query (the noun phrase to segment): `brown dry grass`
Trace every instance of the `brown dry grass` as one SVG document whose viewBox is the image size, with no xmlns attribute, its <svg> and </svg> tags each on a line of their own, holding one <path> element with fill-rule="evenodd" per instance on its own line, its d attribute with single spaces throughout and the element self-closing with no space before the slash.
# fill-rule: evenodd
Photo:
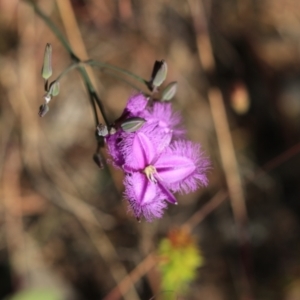
<svg viewBox="0 0 300 300">
<path fill-rule="evenodd" d="M 186 226 L 197 237 L 206 262 L 186 299 L 298 299 L 300 271 L 300 205 L 300 159 L 299 155 L 300 121 L 300 78 L 298 1 L 291 1 L 198 1 L 160 0 L 154 1 L 99 1 L 39 0 L 38 5 L 62 29 L 79 58 L 93 58 L 116 65 L 148 78 L 154 61 L 164 58 L 169 66 L 168 81 L 177 80 L 180 86 L 173 106 L 182 112 L 190 139 L 202 144 L 213 163 L 209 187 L 186 196 L 178 195 L 179 206 L 170 208 L 163 219 L 150 224 L 137 222 L 127 211 L 126 203 L 122 198 L 122 173 L 109 166 L 101 171 L 91 161 L 96 145 L 94 138 L 94 121 L 87 94 L 76 70 L 61 81 L 61 94 L 50 103 L 50 111 L 45 118 L 39 118 L 37 112 L 43 96 L 43 83 L 40 72 L 45 43 L 53 44 L 54 77 L 70 64 L 69 56 L 49 29 L 26 2 L 14 0 L 0 0 L 0 164 L 1 168 L 0 205 L 0 275 L 4 282 L 0 289 L 0 297 L 28 287 L 47 287 L 58 290 L 64 299 L 118 299 L 148 299 L 159 294 L 159 282 L 155 264 L 155 250 L 159 240 L 171 227 Z M 118 117 L 133 89 L 105 73 L 89 69 L 89 74 L 96 86 L 111 121 Z M 242 235 L 236 234 L 235 227 L 241 227 Z"/>
</svg>

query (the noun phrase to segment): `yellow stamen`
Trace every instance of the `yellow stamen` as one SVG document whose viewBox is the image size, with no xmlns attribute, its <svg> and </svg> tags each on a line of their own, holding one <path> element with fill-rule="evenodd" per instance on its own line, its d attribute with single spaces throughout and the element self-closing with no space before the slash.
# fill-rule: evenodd
<svg viewBox="0 0 300 300">
<path fill-rule="evenodd" d="M 146 167 L 143 171 L 148 179 L 150 181 L 156 183 L 157 181 L 154 176 L 156 173 L 156 168 L 154 166 L 150 165 Z"/>
</svg>

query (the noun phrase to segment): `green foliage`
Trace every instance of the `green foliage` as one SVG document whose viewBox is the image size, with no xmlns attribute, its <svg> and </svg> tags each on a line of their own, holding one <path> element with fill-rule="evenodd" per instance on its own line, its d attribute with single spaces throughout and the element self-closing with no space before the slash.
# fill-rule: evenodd
<svg viewBox="0 0 300 300">
<path fill-rule="evenodd" d="M 181 230 L 173 230 L 168 237 L 162 240 L 159 246 L 158 252 L 159 256 L 159 264 L 158 266 L 162 276 L 161 283 L 162 291 L 173 291 L 177 294 L 185 294 L 188 288 L 188 284 L 195 279 L 197 272 L 197 268 L 203 265 L 203 258 L 195 242 L 188 232 Z M 171 296 L 166 294 L 166 298 Z"/>
<path fill-rule="evenodd" d="M 22 291 L 21 291 L 6 300 L 62 300 L 62 299 L 58 294 L 58 293 L 50 289 L 30 289 Z"/>
</svg>

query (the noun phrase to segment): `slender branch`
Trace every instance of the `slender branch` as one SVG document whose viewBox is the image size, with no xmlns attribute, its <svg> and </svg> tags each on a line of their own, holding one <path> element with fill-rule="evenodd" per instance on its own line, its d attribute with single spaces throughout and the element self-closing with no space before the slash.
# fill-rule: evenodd
<svg viewBox="0 0 300 300">
<path fill-rule="evenodd" d="M 109 70 L 104 70 L 102 71 L 109 75 L 119 80 L 120 81 L 121 81 L 134 89 L 140 92 L 142 92 L 141 89 L 134 84 L 133 84 L 120 76 Z"/>
<path fill-rule="evenodd" d="M 110 64 L 98 61 L 92 60 L 86 60 L 88 61 L 84 61 L 83 63 L 91 66 L 98 67 L 101 69 L 110 69 L 129 76 L 146 85 L 147 87 L 148 81 L 139 76 L 131 72 L 121 68 L 114 66 Z"/>
<path fill-rule="evenodd" d="M 59 80 L 73 69 L 78 68 L 87 88 L 89 95 L 94 99 L 98 106 L 100 110 L 106 125 L 110 125 L 108 119 L 106 116 L 103 105 L 100 98 L 96 92 L 94 87 L 86 71 L 81 65 L 88 65 L 93 67 L 97 67 L 101 69 L 109 69 L 131 77 L 140 82 L 148 86 L 148 82 L 141 77 L 131 72 L 121 68 L 112 65 L 107 63 L 91 60 L 83 61 L 82 62 L 74 52 L 72 48 L 64 36 L 54 23 L 48 18 L 32 0 L 23 0 L 32 6 L 38 16 L 46 23 L 62 44 L 69 53 L 71 58 L 75 63 L 70 66 L 58 76 L 57 80 Z M 137 87 L 125 80 L 116 75 L 109 73 L 112 76 L 114 76 L 130 85 L 131 86 L 136 89 L 139 90 Z M 94 110 L 94 105 L 91 101 L 93 108 Z"/>
<path fill-rule="evenodd" d="M 125 79 L 111 71 L 112 70 L 118 69 L 118 68 L 111 65 L 109 65 L 110 67 L 108 68 L 104 67 L 100 67 L 100 70 L 113 77 L 116 78 L 121 81 L 138 91 L 141 91 L 141 89 L 134 84 Z M 91 65 L 89 62 L 91 61 L 80 61 L 72 64 L 63 71 L 55 80 L 55 81 L 59 81 L 66 75 L 71 71 L 77 68 L 79 68 L 85 65 Z M 102 63 L 99 63 L 99 65 L 93 65 L 99 67 Z M 141 81 L 143 80 L 145 79 L 141 79 Z"/>
<path fill-rule="evenodd" d="M 49 27 L 59 40 L 68 52 L 69 53 L 72 60 L 76 63 L 81 63 L 80 59 L 78 57 L 74 52 L 69 44 L 61 32 L 57 27 L 39 8 L 32 0 L 23 0 L 25 1 L 30 5 L 32 6 L 38 16 L 43 19 L 43 20 Z M 99 97 L 96 92 L 94 87 L 86 71 L 82 66 L 77 66 L 76 64 L 88 90 L 90 97 L 93 97 L 98 105 L 106 125 L 109 125 L 108 119 L 106 116 L 103 106 Z M 69 69 L 68 72 L 70 71 Z"/>
<path fill-rule="evenodd" d="M 79 62 L 80 60 L 75 54 L 72 49 L 62 33 L 51 20 L 52 19 L 49 19 L 47 15 L 44 14 L 36 4 L 31 0 L 23 0 L 26 2 L 33 7 L 33 8 L 35 12 L 47 25 L 57 37 L 62 44 L 69 53 L 73 61 Z"/>
<path fill-rule="evenodd" d="M 100 99 L 100 98 L 95 90 L 95 89 L 86 71 L 83 67 L 79 67 L 79 70 L 84 81 L 88 90 L 89 95 L 95 100 L 100 110 L 105 123 L 108 127 L 109 123 L 108 119 L 106 116 L 102 102 Z"/>
<path fill-rule="evenodd" d="M 96 105 L 92 94 L 90 92 L 88 93 L 89 95 L 89 99 L 93 110 L 95 123 L 95 126 L 96 128 L 99 123 L 99 119 L 98 117 Z M 87 84 L 86 83 L 85 81 L 86 89 L 89 91 L 89 88 Z M 103 118 L 105 117 L 102 114 Z"/>
<path fill-rule="evenodd" d="M 73 63 L 68 67 L 65 69 L 64 70 L 55 80 L 55 81 L 59 81 L 71 71 L 77 68 L 78 68 L 84 64 L 80 61 L 79 62 Z"/>
</svg>

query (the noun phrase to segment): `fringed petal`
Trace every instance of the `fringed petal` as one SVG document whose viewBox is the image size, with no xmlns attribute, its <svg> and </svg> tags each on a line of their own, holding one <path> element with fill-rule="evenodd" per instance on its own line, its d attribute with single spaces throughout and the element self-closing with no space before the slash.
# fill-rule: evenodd
<svg viewBox="0 0 300 300">
<path fill-rule="evenodd" d="M 199 144 L 196 144 L 190 141 L 182 140 L 174 141 L 166 151 L 159 158 L 155 165 L 158 175 L 158 176 L 169 189 L 186 193 L 196 190 L 200 186 L 206 186 L 208 183 L 207 172 L 210 167 L 210 162 L 204 155 Z"/>
<path fill-rule="evenodd" d="M 156 184 L 148 180 L 144 174 L 136 172 L 126 175 L 124 182 L 125 188 L 125 196 L 128 200 L 131 208 L 135 216 L 139 219 L 145 217 L 147 221 L 151 221 L 155 218 L 160 218 L 163 214 L 166 204 L 160 191 Z"/>
</svg>

